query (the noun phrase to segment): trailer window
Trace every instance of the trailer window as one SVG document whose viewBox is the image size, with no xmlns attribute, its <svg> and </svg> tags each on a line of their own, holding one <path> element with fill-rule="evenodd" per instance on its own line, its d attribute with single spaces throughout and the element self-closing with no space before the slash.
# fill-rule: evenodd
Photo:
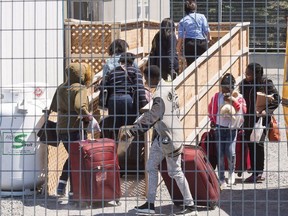
<svg viewBox="0 0 288 216">
<path fill-rule="evenodd" d="M 96 21 L 100 21 L 101 11 L 100 13 L 99 8 L 101 8 L 101 1 L 97 0 L 84 1 L 80 0 L 70 0 L 72 1 L 68 1 L 68 18 L 79 19 L 77 20 Z"/>
</svg>

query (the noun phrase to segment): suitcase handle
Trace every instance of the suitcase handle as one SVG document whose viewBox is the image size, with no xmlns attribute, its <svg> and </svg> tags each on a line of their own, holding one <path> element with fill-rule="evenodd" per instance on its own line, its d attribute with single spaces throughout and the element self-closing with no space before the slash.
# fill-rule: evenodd
<svg viewBox="0 0 288 216">
<path fill-rule="evenodd" d="M 84 123 L 85 122 L 81 121 L 81 128 L 82 126 L 81 133 L 81 141 L 85 141 L 84 127 Z M 91 131 L 91 139 L 89 140 L 95 140 L 94 135 L 94 129 L 92 126 Z"/>
</svg>

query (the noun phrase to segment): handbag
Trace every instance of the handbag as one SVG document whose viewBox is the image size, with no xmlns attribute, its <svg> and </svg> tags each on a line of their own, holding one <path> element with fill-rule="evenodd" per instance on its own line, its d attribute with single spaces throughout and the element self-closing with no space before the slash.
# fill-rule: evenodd
<svg viewBox="0 0 288 216">
<path fill-rule="evenodd" d="M 38 132 L 37 135 L 39 137 L 39 141 L 43 143 L 51 146 L 58 147 L 59 143 L 59 141 L 57 135 L 57 123 L 53 121 L 49 120 L 49 116 L 50 110 L 46 110 L 45 115 L 46 120 L 45 121 L 42 127 Z"/>
<path fill-rule="evenodd" d="M 59 141 L 57 131 L 57 123 L 49 119 L 49 116 L 51 112 L 51 105 L 49 109 L 50 110 L 43 110 L 45 119 L 45 121 L 43 125 L 39 131 L 37 133 L 38 138 L 39 136 L 39 141 L 43 143 L 44 144 L 56 147 L 58 147 L 59 143 Z M 57 90 L 54 94 L 52 101 L 53 104 L 53 101 L 57 100 Z"/>
<path fill-rule="evenodd" d="M 265 129 L 265 126 L 262 125 L 263 119 L 263 117 L 260 117 L 259 119 L 254 125 L 252 132 L 250 136 L 250 141 L 253 142 L 259 142 L 263 134 L 263 130 Z"/>
<path fill-rule="evenodd" d="M 277 121 L 274 115 L 271 116 L 271 121 L 269 126 L 268 137 L 269 141 L 273 142 L 277 142 L 281 141 L 280 136 L 280 132 Z"/>
</svg>

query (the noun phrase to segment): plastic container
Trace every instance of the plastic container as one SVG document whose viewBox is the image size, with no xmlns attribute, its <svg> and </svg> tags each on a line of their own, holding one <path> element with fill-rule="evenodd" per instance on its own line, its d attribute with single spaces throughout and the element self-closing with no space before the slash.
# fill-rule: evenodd
<svg viewBox="0 0 288 216">
<path fill-rule="evenodd" d="M 1 174 L 0 178 L 1 186 L 1 196 L 12 195 L 20 195 L 34 192 L 39 186 L 43 184 L 47 167 L 46 160 L 46 145 L 41 145 L 38 141 L 37 132 L 44 122 L 42 110 L 47 107 L 45 96 L 45 84 L 41 83 L 26 83 L 7 87 L 4 86 L 0 88 L 1 97 L 0 116 L 1 143 L 0 160 Z"/>
</svg>

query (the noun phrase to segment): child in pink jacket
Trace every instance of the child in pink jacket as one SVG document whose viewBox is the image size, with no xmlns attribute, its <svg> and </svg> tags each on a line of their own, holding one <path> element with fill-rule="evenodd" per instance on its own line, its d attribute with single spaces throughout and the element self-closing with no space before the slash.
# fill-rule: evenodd
<svg viewBox="0 0 288 216">
<path fill-rule="evenodd" d="M 228 184 L 232 186 L 235 182 L 235 174 L 236 152 L 235 154 L 236 141 L 237 129 L 240 128 L 244 121 L 243 114 L 246 113 L 246 103 L 244 98 L 239 92 L 235 90 L 235 79 L 232 74 L 228 73 L 223 76 L 220 82 L 220 91 L 215 94 L 212 98 L 208 106 L 209 117 L 211 122 L 211 127 L 215 127 L 215 136 L 217 148 L 218 164 L 218 173 L 219 181 L 221 189 L 227 186 L 225 179 L 225 168 L 224 159 L 226 155 L 228 162 L 229 171 L 228 180 Z"/>
</svg>

